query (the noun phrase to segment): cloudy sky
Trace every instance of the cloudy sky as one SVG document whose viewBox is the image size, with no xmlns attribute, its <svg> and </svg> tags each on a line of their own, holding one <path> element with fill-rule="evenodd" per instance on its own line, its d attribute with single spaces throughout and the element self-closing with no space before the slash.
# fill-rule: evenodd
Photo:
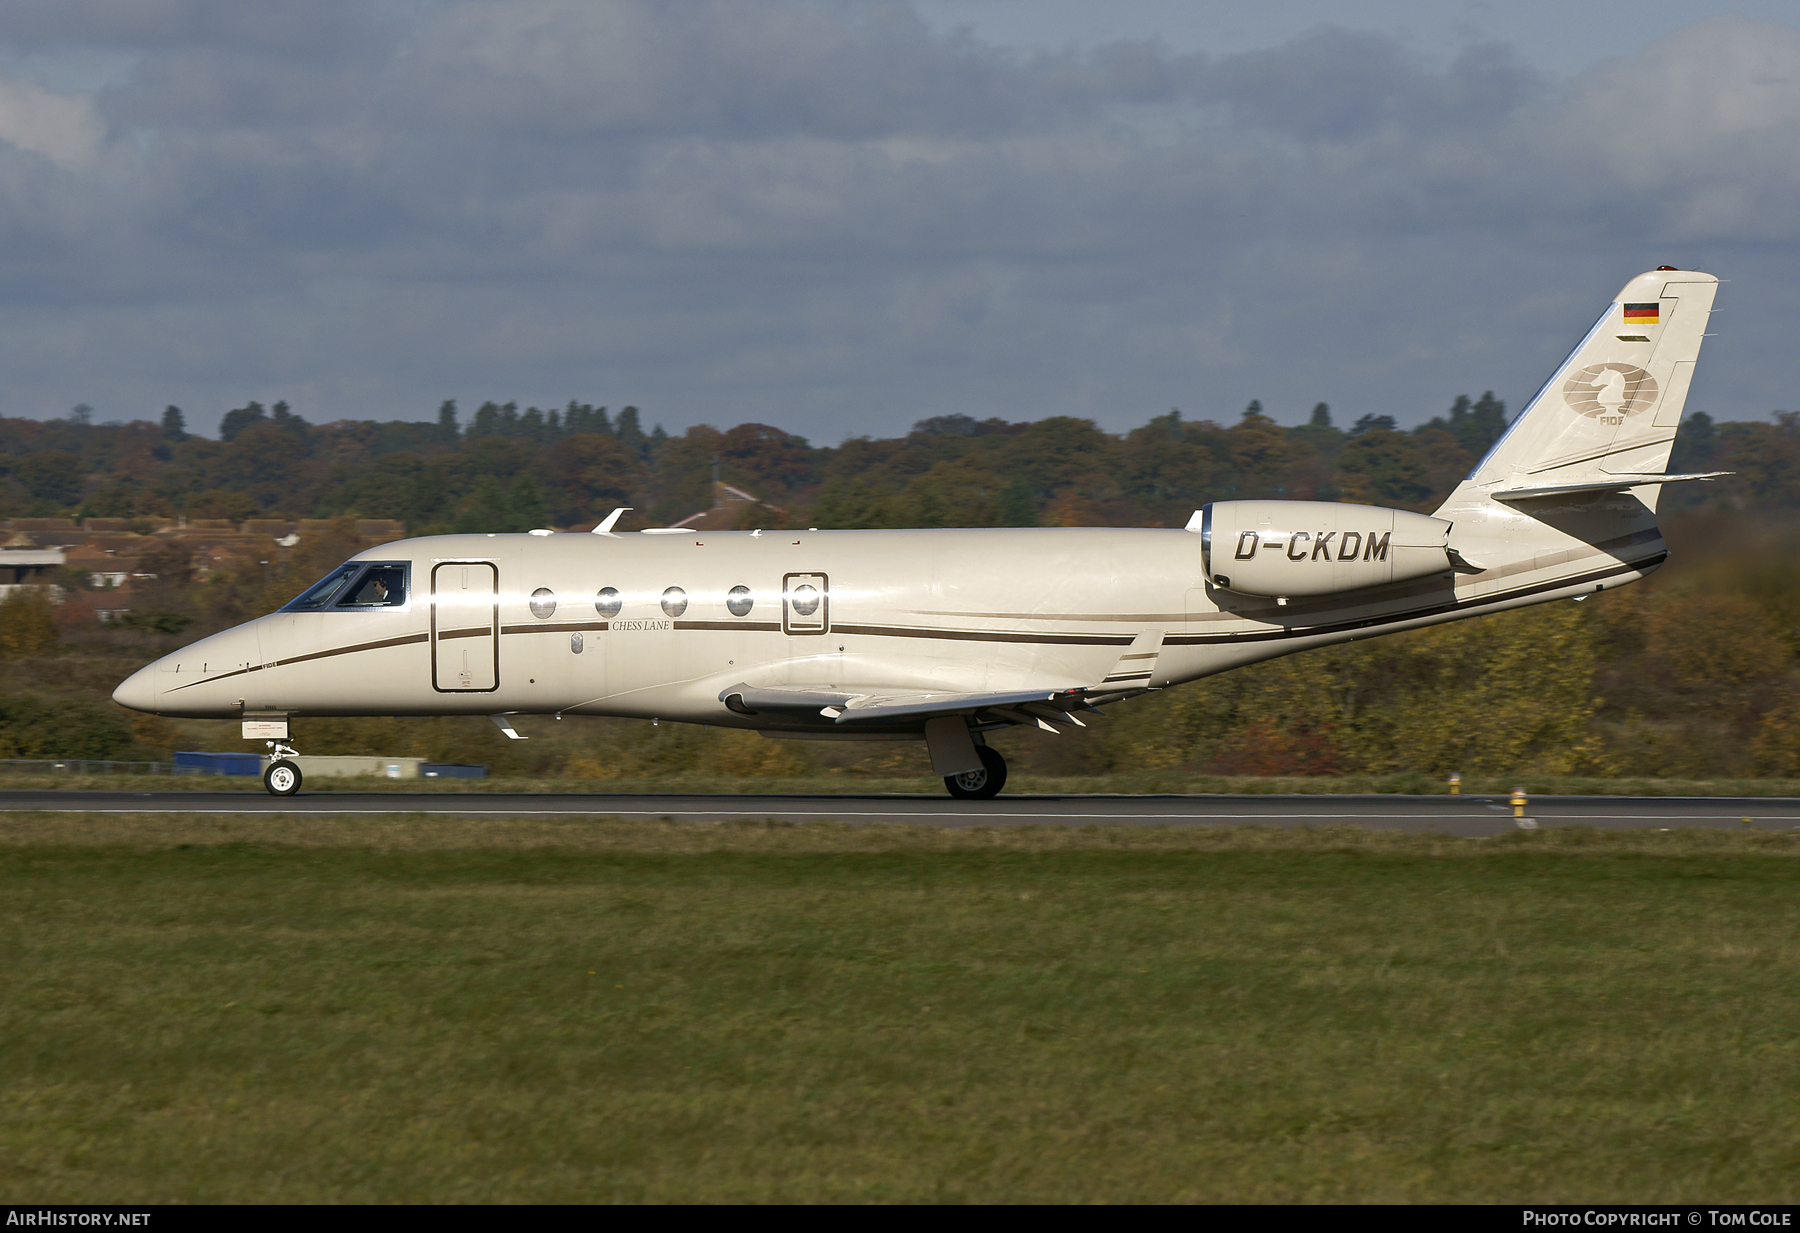
<svg viewBox="0 0 1800 1233">
<path fill-rule="evenodd" d="M 1343 423 L 1370 412 L 1417 424 L 1464 391 L 1524 401 L 1627 277 L 1662 263 L 1729 277 L 1689 405 L 1732 419 L 1798 406 L 1788 329 L 1800 308 L 1800 23 L 1790 2 L 1682 0 L 1311 0 L 1253 5 L 1174 0 L 819 0 L 12 0 L 0 16 L 0 414 L 51 417 L 87 402 L 100 420 L 152 417 L 174 402 L 208 432 L 231 405 L 284 398 L 307 418 L 431 418 L 440 399 L 635 404 L 670 429 L 761 419 L 831 444 L 850 434 L 894 434 L 925 415 L 1088 416 L 1116 431 L 1168 410 L 1230 420 L 1253 396 L 1290 424 L 1325 399 Z"/>
</svg>

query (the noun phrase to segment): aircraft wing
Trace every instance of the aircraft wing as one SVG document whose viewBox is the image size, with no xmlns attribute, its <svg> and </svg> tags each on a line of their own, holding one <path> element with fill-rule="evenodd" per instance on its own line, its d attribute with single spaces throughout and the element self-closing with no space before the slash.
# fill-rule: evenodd
<svg viewBox="0 0 1800 1233">
<path fill-rule="evenodd" d="M 738 685 L 723 691 L 720 698 L 728 708 L 741 714 L 786 714 L 798 718 L 824 718 L 839 726 L 985 712 L 1010 722 L 1034 722 L 1048 729 L 1052 723 L 1078 723 L 1068 712 L 1089 707 L 1086 687 L 1009 691 L 953 692 L 949 691 L 855 692 L 819 689 Z"/>
<path fill-rule="evenodd" d="M 1095 700 L 1112 701 L 1148 691 L 1161 648 L 1161 631 L 1147 631 L 1137 636 L 1101 681 L 1050 688 L 1004 691 L 835 690 L 812 687 L 758 687 L 742 684 L 722 690 L 719 700 L 736 713 L 790 715 L 797 719 L 827 719 L 839 726 L 925 719 L 948 715 L 983 716 L 1011 723 L 1033 725 L 1053 733 L 1061 726 L 1085 726 L 1073 712 L 1095 710 Z"/>
<path fill-rule="evenodd" d="M 963 694 L 923 692 L 862 697 L 841 708 L 833 718 L 839 725 L 890 719 L 922 717 L 987 710 L 1005 716 L 1008 711 L 1020 711 L 1035 718 L 1035 710 L 1056 711 L 1066 720 L 1070 710 L 1085 708 L 1085 689 L 1074 687 L 1058 690 L 980 692 Z"/>
</svg>

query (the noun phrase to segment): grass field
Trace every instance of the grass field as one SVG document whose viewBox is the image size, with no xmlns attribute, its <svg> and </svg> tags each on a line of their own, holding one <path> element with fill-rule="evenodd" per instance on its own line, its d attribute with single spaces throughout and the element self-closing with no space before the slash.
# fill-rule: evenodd
<svg viewBox="0 0 1800 1233">
<path fill-rule="evenodd" d="M 1466 840 L 1372 831 L 975 829 L 480 820 L 8 815 L 0 819 L 0 938 L 8 991 L 0 1006 L 0 1196 L 10 1202 L 331 1201 L 1781 1201 L 1800 1200 L 1800 838 L 1754 831 L 1536 832 Z"/>
</svg>

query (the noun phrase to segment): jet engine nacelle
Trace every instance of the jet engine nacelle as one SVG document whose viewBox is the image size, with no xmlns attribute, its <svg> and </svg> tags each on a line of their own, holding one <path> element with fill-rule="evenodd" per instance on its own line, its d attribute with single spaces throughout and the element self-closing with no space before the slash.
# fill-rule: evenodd
<svg viewBox="0 0 1800 1233">
<path fill-rule="evenodd" d="M 1291 501 L 1239 501 L 1208 504 L 1201 509 L 1202 558 L 1205 578 L 1216 587 L 1245 595 L 1281 598 L 1339 593 L 1451 572 L 1455 566 L 1447 544 L 1452 522 L 1408 511 L 1338 503 Z"/>
</svg>

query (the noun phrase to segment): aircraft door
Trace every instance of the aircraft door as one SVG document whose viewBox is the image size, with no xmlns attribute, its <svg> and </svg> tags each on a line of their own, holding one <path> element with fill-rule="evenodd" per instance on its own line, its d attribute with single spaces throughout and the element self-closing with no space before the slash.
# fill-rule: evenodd
<svg viewBox="0 0 1800 1233">
<path fill-rule="evenodd" d="M 783 577 L 782 611 L 784 633 L 792 635 L 822 635 L 830 632 L 829 593 L 829 581 L 827 575 L 814 573 L 788 573 Z"/>
<path fill-rule="evenodd" d="M 441 562 L 432 569 L 432 603 L 430 633 L 434 690 L 441 692 L 490 692 L 498 688 L 498 598 L 497 569 L 493 562 Z"/>
</svg>

